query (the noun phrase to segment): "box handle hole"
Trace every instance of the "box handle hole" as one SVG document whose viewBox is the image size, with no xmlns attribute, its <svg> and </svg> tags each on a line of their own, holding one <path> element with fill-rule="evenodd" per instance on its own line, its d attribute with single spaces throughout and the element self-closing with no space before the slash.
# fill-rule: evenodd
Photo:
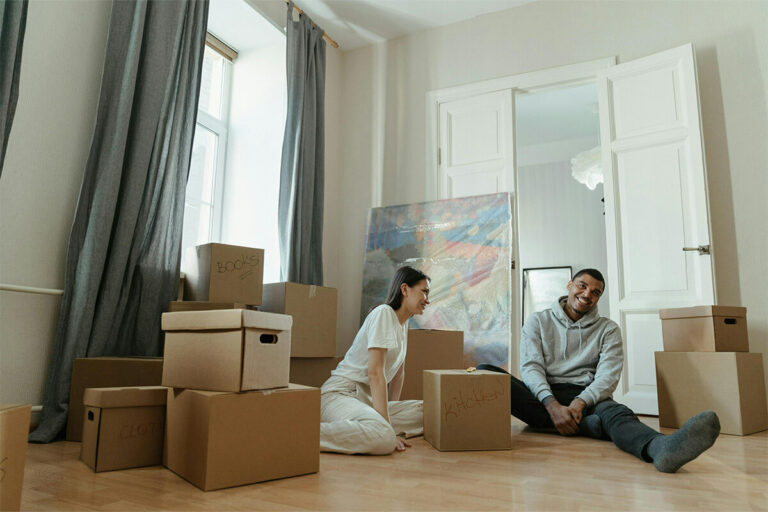
<svg viewBox="0 0 768 512">
<path fill-rule="evenodd" d="M 273 334 L 261 334 L 260 337 L 260 342 L 264 344 L 276 344 L 278 340 L 278 339 L 277 335 Z"/>
<path fill-rule="evenodd" d="M 87 416 L 89 421 L 93 421 L 95 417 L 93 411 L 88 411 Z"/>
<path fill-rule="evenodd" d="M 737 323 L 737 319 L 735 318 L 725 318 L 724 321 L 724 323 L 728 325 L 732 325 Z"/>
</svg>

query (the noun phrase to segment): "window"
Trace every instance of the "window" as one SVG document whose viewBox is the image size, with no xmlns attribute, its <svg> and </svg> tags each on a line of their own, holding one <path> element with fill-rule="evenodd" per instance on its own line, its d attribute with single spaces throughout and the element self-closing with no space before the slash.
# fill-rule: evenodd
<svg viewBox="0 0 768 512">
<path fill-rule="evenodd" d="M 182 240 L 182 255 L 187 248 L 217 240 L 220 236 L 222 211 L 222 193 L 228 129 L 229 94 L 231 75 L 231 62 L 206 45 L 204 55 L 197 121 L 193 145 L 191 162 L 186 190 Z"/>
</svg>

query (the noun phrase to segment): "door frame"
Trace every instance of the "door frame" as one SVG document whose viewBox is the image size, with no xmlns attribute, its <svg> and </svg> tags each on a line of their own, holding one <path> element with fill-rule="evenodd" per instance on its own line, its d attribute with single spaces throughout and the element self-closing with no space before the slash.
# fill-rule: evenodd
<svg viewBox="0 0 768 512">
<path fill-rule="evenodd" d="M 439 112 L 441 103 L 463 99 L 482 94 L 503 90 L 511 90 L 513 94 L 513 124 L 515 123 L 514 96 L 515 91 L 536 92 L 568 85 L 590 82 L 597 82 L 599 73 L 616 65 L 616 56 L 517 74 L 427 92 L 426 103 L 427 128 L 426 147 L 426 201 L 439 200 L 440 181 L 438 160 L 439 140 Z M 515 303 L 514 313 L 511 322 L 512 326 L 521 325 L 522 283 L 518 249 L 519 243 L 518 208 L 519 202 L 515 199 L 513 203 L 513 217 L 512 224 L 514 229 L 512 255 L 514 268 L 512 273 Z M 517 363 L 518 355 L 512 351 L 514 347 L 519 346 L 520 331 L 513 326 L 509 350 L 509 372 L 519 377 L 519 369 Z M 513 158 L 514 185 L 513 194 L 515 198 L 518 188 L 517 159 L 515 154 Z M 608 282 L 617 282 L 617 276 L 611 275 L 611 265 L 608 267 Z M 601 148 L 605 143 L 606 135 L 600 132 Z"/>
</svg>

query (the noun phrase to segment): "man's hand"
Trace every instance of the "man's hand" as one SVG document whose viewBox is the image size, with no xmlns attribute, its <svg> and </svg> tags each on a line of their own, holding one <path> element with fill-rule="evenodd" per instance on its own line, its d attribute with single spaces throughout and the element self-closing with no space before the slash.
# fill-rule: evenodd
<svg viewBox="0 0 768 512">
<path fill-rule="evenodd" d="M 406 449 L 407 448 L 412 446 L 405 438 L 401 438 L 400 436 L 396 437 L 396 451 L 405 451 Z"/>
<path fill-rule="evenodd" d="M 570 409 L 572 417 L 578 425 L 580 423 L 583 415 L 583 412 L 587 405 L 583 399 L 575 397 L 568 407 Z"/>
<path fill-rule="evenodd" d="M 578 430 L 578 421 L 574 418 L 573 411 L 568 407 L 562 405 L 555 400 L 551 400 L 545 407 L 556 428 L 561 435 L 574 435 Z"/>
</svg>

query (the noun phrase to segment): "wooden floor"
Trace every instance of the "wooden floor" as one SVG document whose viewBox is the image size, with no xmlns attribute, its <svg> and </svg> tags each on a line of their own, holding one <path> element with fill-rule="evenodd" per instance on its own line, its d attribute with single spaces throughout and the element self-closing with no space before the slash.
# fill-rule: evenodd
<svg viewBox="0 0 768 512">
<path fill-rule="evenodd" d="M 713 448 L 675 474 L 663 474 L 607 442 L 532 432 L 513 420 L 513 450 L 493 452 L 438 452 L 420 437 L 407 452 L 380 457 L 321 454 L 321 470 L 317 474 L 204 493 L 162 466 L 95 474 L 78 460 L 79 443 L 64 442 L 29 446 L 22 506 L 22 510 L 419 510 L 629 510 L 768 510 L 768 431 L 745 437 L 721 435 Z M 644 422 L 657 429 L 658 419 L 642 418 Z"/>
</svg>

